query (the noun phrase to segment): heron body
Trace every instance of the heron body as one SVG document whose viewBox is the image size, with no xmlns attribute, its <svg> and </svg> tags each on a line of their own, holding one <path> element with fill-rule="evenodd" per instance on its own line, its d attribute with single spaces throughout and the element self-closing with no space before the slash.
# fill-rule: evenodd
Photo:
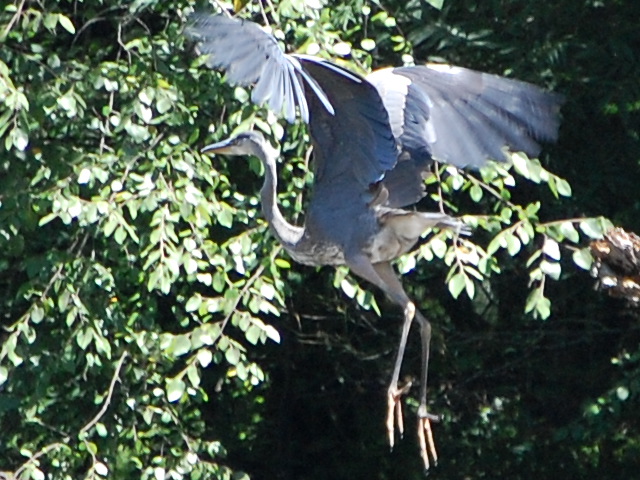
<svg viewBox="0 0 640 480">
<path fill-rule="evenodd" d="M 261 191 L 262 211 L 277 239 L 295 261 L 308 265 L 347 265 L 353 273 L 381 288 L 389 298 L 403 309 L 404 320 L 397 354 L 387 395 L 388 409 L 386 424 L 389 442 L 393 446 L 395 429 L 404 430 L 400 399 L 410 385 L 400 388 L 398 384 L 408 333 L 414 319 L 419 324 L 422 343 L 422 366 L 418 415 L 419 448 L 426 468 L 437 458 L 429 421 L 438 418 L 427 412 L 427 382 L 431 325 L 405 292 L 390 262 L 412 249 L 422 234 L 431 227 L 464 230 L 463 222 L 446 214 L 404 210 L 425 196 L 424 179 L 434 159 L 460 167 L 479 168 L 490 159 L 504 161 L 508 151 L 523 151 L 532 157 L 540 152 L 539 140 L 556 140 L 559 123 L 558 114 L 563 98 L 526 83 L 458 67 L 440 66 L 419 66 L 380 69 L 365 78 L 328 61 L 314 57 L 284 54 L 273 37 L 251 22 L 220 16 L 195 16 L 185 33 L 197 42 L 200 53 L 207 55 L 207 66 L 226 70 L 229 82 L 252 87 L 252 101 L 266 104 L 292 122 L 298 114 L 308 125 L 313 144 L 314 185 L 303 227 L 288 223 L 277 206 L 277 151 L 257 132 L 247 132 L 205 147 L 202 152 L 257 156 L 265 166 L 265 181 Z"/>
<path fill-rule="evenodd" d="M 258 157 L 265 167 L 265 183 L 261 192 L 262 210 L 273 233 L 292 258 L 299 263 L 312 266 L 343 265 L 348 263 L 345 259 L 352 251 L 364 253 L 372 263 L 389 262 L 410 251 L 425 231 L 434 228 L 451 228 L 463 231 L 464 223 L 445 214 L 402 210 L 374 204 L 362 209 L 356 217 L 354 211 L 339 204 L 330 204 L 331 208 L 313 208 L 313 202 L 303 227 L 292 225 L 285 220 L 276 202 L 277 188 L 276 163 L 277 151 L 273 149 L 259 132 L 249 131 L 228 140 L 207 146 L 203 151 L 239 155 L 253 155 Z M 335 234 L 335 226 L 347 224 L 352 221 L 355 228 L 345 228 L 342 235 Z"/>
<path fill-rule="evenodd" d="M 330 216 L 321 220 L 311 217 L 306 221 L 303 234 L 298 244 L 292 247 L 282 244 L 293 259 L 302 264 L 314 266 L 330 265 L 335 266 L 349 264 L 345 259 L 353 252 L 359 252 L 365 255 L 373 264 L 392 261 L 411 250 L 424 233 L 433 228 L 446 228 L 463 229 L 464 225 L 446 214 L 415 212 L 378 206 L 358 217 L 349 217 L 349 221 L 356 223 L 359 230 L 349 232 L 345 235 L 324 236 L 314 234 L 315 231 L 323 231 L 317 226 L 342 221 L 341 215 Z"/>
</svg>

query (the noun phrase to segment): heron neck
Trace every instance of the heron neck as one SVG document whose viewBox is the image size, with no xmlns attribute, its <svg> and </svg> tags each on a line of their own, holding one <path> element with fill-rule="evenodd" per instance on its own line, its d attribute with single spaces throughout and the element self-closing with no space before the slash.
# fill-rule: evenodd
<svg viewBox="0 0 640 480">
<path fill-rule="evenodd" d="M 275 159 L 278 153 L 275 150 L 260 152 L 259 156 L 266 170 L 264 182 L 261 192 L 261 201 L 263 213 L 275 235 L 285 248 L 294 249 L 304 232 L 303 228 L 290 224 L 284 217 L 281 212 L 277 203 L 277 175 Z"/>
</svg>

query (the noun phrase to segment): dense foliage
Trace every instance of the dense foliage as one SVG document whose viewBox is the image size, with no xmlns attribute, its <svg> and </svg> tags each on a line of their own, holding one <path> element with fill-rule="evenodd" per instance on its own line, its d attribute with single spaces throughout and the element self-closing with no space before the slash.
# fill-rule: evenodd
<svg viewBox="0 0 640 480">
<path fill-rule="evenodd" d="M 441 167 L 428 182 L 431 194 L 418 207 L 462 214 L 478 228 L 472 238 L 456 239 L 442 233 L 427 237 L 417 251 L 397 262 L 408 292 L 435 325 L 430 377 L 430 409 L 444 417 L 434 430 L 442 460 L 433 473 L 444 478 L 631 478 L 640 468 L 640 336 L 637 310 L 593 291 L 586 246 L 609 225 L 601 216 L 639 232 L 640 118 L 639 3 L 628 0 L 492 1 L 304 0 L 209 2 L 154 0 L 14 1 L 0 10 L 0 473 L 17 479 L 136 478 L 251 478 L 423 478 L 414 435 L 415 399 L 407 398 L 408 433 L 390 454 L 384 432 L 385 395 L 402 315 L 379 293 L 341 269 L 312 269 L 294 264 L 273 240 L 259 212 L 260 163 L 255 159 L 204 158 L 197 151 L 207 142 L 253 126 L 269 134 L 282 150 L 280 200 L 287 217 L 301 221 L 308 178 L 308 139 L 303 125 L 289 125 L 249 103 L 247 90 L 226 85 L 222 76 L 205 68 L 182 33 L 190 12 L 237 8 L 243 17 L 269 23 L 287 50 L 326 55 L 363 74 L 377 66 L 443 61 L 523 79 L 566 95 L 560 141 L 536 161 L 516 154 L 511 165 L 497 165 L 472 174 Z M 413 337 L 405 368 L 407 375 L 419 372 L 419 347 Z"/>
</svg>

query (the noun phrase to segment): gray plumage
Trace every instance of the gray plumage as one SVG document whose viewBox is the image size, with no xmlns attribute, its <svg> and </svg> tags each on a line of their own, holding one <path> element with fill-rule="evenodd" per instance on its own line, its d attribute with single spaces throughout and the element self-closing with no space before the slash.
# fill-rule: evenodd
<svg viewBox="0 0 640 480">
<path fill-rule="evenodd" d="M 407 296 L 390 263 L 413 247 L 422 234 L 430 228 L 450 228 L 464 232 L 464 223 L 443 213 L 426 213 L 400 209 L 418 201 L 425 195 L 424 180 L 433 159 L 459 166 L 481 167 L 490 159 L 505 160 L 507 150 L 536 155 L 540 152 L 539 140 L 556 140 L 561 97 L 526 83 L 457 67 L 439 66 L 402 67 L 379 70 L 365 78 L 328 61 L 308 56 L 283 54 L 274 38 L 253 23 L 220 16 L 194 16 L 185 33 L 197 42 L 199 52 L 208 55 L 207 66 L 224 69 L 231 84 L 253 85 L 252 100 L 258 104 L 267 103 L 271 109 L 282 114 L 292 122 L 298 109 L 301 120 L 308 122 L 314 148 L 314 187 L 303 227 L 288 224 L 277 206 L 276 152 L 259 132 L 247 132 L 204 148 L 203 152 L 258 156 L 266 167 L 265 181 L 261 194 L 263 212 L 274 234 L 296 262 L 312 265 L 348 265 L 352 272 L 379 287 L 405 311 L 401 338 L 388 392 L 387 433 L 393 446 L 395 425 L 402 431 L 401 396 L 407 388 L 399 388 L 398 380 L 409 329 L 414 318 L 419 322 L 422 341 L 422 364 L 418 433 L 425 467 L 429 467 L 429 454 L 437 459 L 429 421 L 437 418 L 427 412 L 426 395 L 431 325 Z"/>
</svg>

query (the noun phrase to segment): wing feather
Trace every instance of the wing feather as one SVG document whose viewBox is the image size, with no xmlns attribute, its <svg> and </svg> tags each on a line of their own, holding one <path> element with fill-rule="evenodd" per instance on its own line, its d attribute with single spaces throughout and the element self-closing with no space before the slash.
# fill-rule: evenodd
<svg viewBox="0 0 640 480">
<path fill-rule="evenodd" d="M 206 63 L 210 68 L 219 68 L 225 70 L 230 83 L 245 86 L 256 85 L 251 98 L 257 104 L 268 102 L 269 108 L 278 113 L 282 113 L 289 122 L 295 121 L 296 106 L 300 111 L 301 119 L 305 122 L 309 121 L 308 101 L 304 95 L 304 82 L 308 83 L 324 108 L 333 113 L 333 108 L 324 92 L 315 83 L 309 82 L 309 77 L 301 70 L 299 62 L 282 51 L 274 37 L 263 30 L 255 23 L 219 15 L 210 15 L 196 14 L 191 17 L 185 33 L 188 37 L 197 42 L 197 48 L 200 53 L 208 56 Z"/>
<path fill-rule="evenodd" d="M 490 159 L 501 161 L 505 159 L 505 149 L 524 152 L 533 157 L 540 153 L 539 141 L 555 141 L 559 126 L 559 109 L 563 101 L 562 96 L 548 92 L 528 83 L 457 67 L 428 65 L 379 70 L 366 78 L 377 87 L 390 115 L 390 123 L 401 149 L 411 156 L 429 155 L 438 160 L 461 167 L 468 166 L 479 168 Z M 404 100 L 397 95 L 400 89 L 406 94 Z"/>
<path fill-rule="evenodd" d="M 388 121 L 388 116 L 377 90 L 363 78 L 330 62 L 312 57 L 298 57 L 303 69 L 313 78 L 326 94 L 335 111 L 335 115 L 330 115 L 325 109 L 321 109 L 316 96 L 307 94 L 307 100 L 310 106 L 310 131 L 315 147 L 316 190 L 331 190 L 339 179 L 351 178 L 352 184 L 348 193 L 356 198 L 367 194 L 373 184 L 382 180 L 387 172 L 393 168 L 397 161 L 397 152 L 395 140 Z"/>
</svg>

